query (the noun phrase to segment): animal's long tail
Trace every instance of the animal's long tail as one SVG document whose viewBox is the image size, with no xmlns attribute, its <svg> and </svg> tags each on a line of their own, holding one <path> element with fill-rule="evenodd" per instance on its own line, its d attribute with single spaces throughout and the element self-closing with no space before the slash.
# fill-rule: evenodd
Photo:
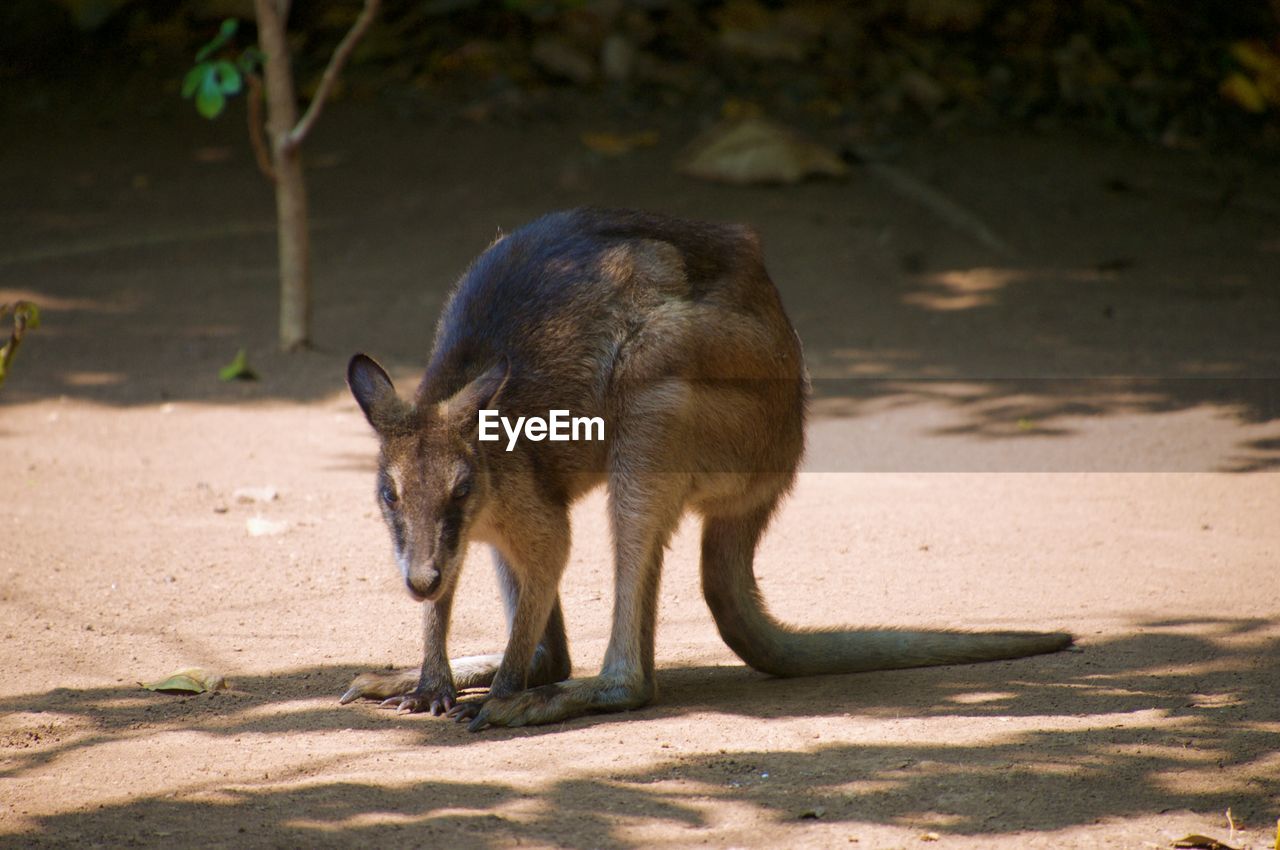
<svg viewBox="0 0 1280 850">
<path fill-rule="evenodd" d="M 781 677 L 882 670 L 1000 660 L 1059 651 L 1071 645 L 1072 637 L 1065 633 L 1011 632 L 972 633 L 943 631 L 872 630 L 798 630 L 779 623 L 766 611 L 753 572 L 754 550 L 772 511 L 766 510 L 735 517 L 709 517 L 705 524 L 702 543 L 702 588 L 721 635 L 730 648 L 754 669 Z"/>
</svg>

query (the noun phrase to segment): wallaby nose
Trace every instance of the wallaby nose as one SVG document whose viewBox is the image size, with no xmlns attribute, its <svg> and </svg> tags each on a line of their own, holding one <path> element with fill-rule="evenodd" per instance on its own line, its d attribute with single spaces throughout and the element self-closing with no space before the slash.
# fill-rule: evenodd
<svg viewBox="0 0 1280 850">
<path fill-rule="evenodd" d="M 439 589 L 441 582 L 441 575 L 439 571 L 434 569 L 430 569 L 406 576 L 406 585 L 411 596 L 417 601 L 422 602 L 432 597 Z"/>
</svg>

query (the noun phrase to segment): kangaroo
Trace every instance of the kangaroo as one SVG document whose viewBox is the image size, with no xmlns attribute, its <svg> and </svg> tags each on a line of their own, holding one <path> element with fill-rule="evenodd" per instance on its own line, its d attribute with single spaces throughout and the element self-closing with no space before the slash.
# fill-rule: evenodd
<svg viewBox="0 0 1280 850">
<path fill-rule="evenodd" d="M 402 712 L 444 713 L 477 731 L 489 726 L 544 724 L 595 712 L 635 709 L 655 697 L 655 616 L 664 549 L 681 516 L 690 509 L 702 517 L 701 586 L 720 634 L 733 652 L 758 671 L 783 677 L 856 672 L 1006 659 L 1062 650 L 1073 638 L 1063 633 L 792 629 L 771 618 L 762 601 L 752 569 L 757 543 L 794 480 L 803 451 L 808 382 L 799 340 L 766 269 L 759 240 L 748 227 L 685 221 L 641 212 L 584 208 L 547 215 L 493 242 L 464 273 L 442 311 L 427 369 L 411 404 L 400 399 L 386 371 L 363 353 L 350 359 L 347 377 L 352 394 L 381 441 L 376 494 L 408 592 L 423 605 L 425 654 L 420 670 L 358 675 L 340 702 L 370 697 Z M 599 676 L 573 679 L 558 588 L 570 548 L 569 507 L 579 496 L 606 483 L 616 567 L 611 638 Z M 451 606 L 466 547 L 472 540 L 489 544 L 505 602 L 509 639 L 503 654 L 452 659 L 446 651 Z M 552 407 L 604 419 L 604 439 L 589 441 L 479 440 L 478 411 L 498 408 L 504 417 L 544 416 Z M 459 702 L 458 691 L 485 687 L 488 694 Z"/>
</svg>

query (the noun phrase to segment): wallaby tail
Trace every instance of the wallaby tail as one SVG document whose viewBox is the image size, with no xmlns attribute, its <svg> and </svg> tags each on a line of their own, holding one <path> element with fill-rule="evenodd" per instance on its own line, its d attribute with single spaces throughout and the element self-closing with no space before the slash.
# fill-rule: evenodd
<svg viewBox="0 0 1280 850">
<path fill-rule="evenodd" d="M 913 631 L 899 630 L 798 630 L 780 623 L 767 613 L 752 572 L 754 551 L 772 510 L 732 517 L 708 517 L 704 526 L 701 569 L 703 591 L 721 635 L 730 648 L 750 666 L 768 674 L 783 677 L 882 670 L 1002 660 L 1059 651 L 1071 645 L 1072 637 L 1066 633 Z"/>
</svg>

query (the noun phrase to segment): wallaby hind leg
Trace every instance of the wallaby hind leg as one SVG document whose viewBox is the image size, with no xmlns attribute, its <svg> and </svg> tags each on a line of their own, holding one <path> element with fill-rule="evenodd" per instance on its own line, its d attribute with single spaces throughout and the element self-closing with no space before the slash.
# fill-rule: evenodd
<svg viewBox="0 0 1280 850">
<path fill-rule="evenodd" d="M 687 475 L 671 473 L 638 473 L 633 469 L 625 475 L 614 475 L 610 482 L 610 509 L 614 532 L 615 564 L 615 596 L 612 633 L 600 675 L 537 687 L 486 702 L 468 727 L 475 732 L 488 725 L 519 726 L 556 722 L 592 712 L 632 709 L 647 704 L 655 694 L 654 647 L 657 595 L 664 548 L 681 515 L 689 483 Z"/>
</svg>

